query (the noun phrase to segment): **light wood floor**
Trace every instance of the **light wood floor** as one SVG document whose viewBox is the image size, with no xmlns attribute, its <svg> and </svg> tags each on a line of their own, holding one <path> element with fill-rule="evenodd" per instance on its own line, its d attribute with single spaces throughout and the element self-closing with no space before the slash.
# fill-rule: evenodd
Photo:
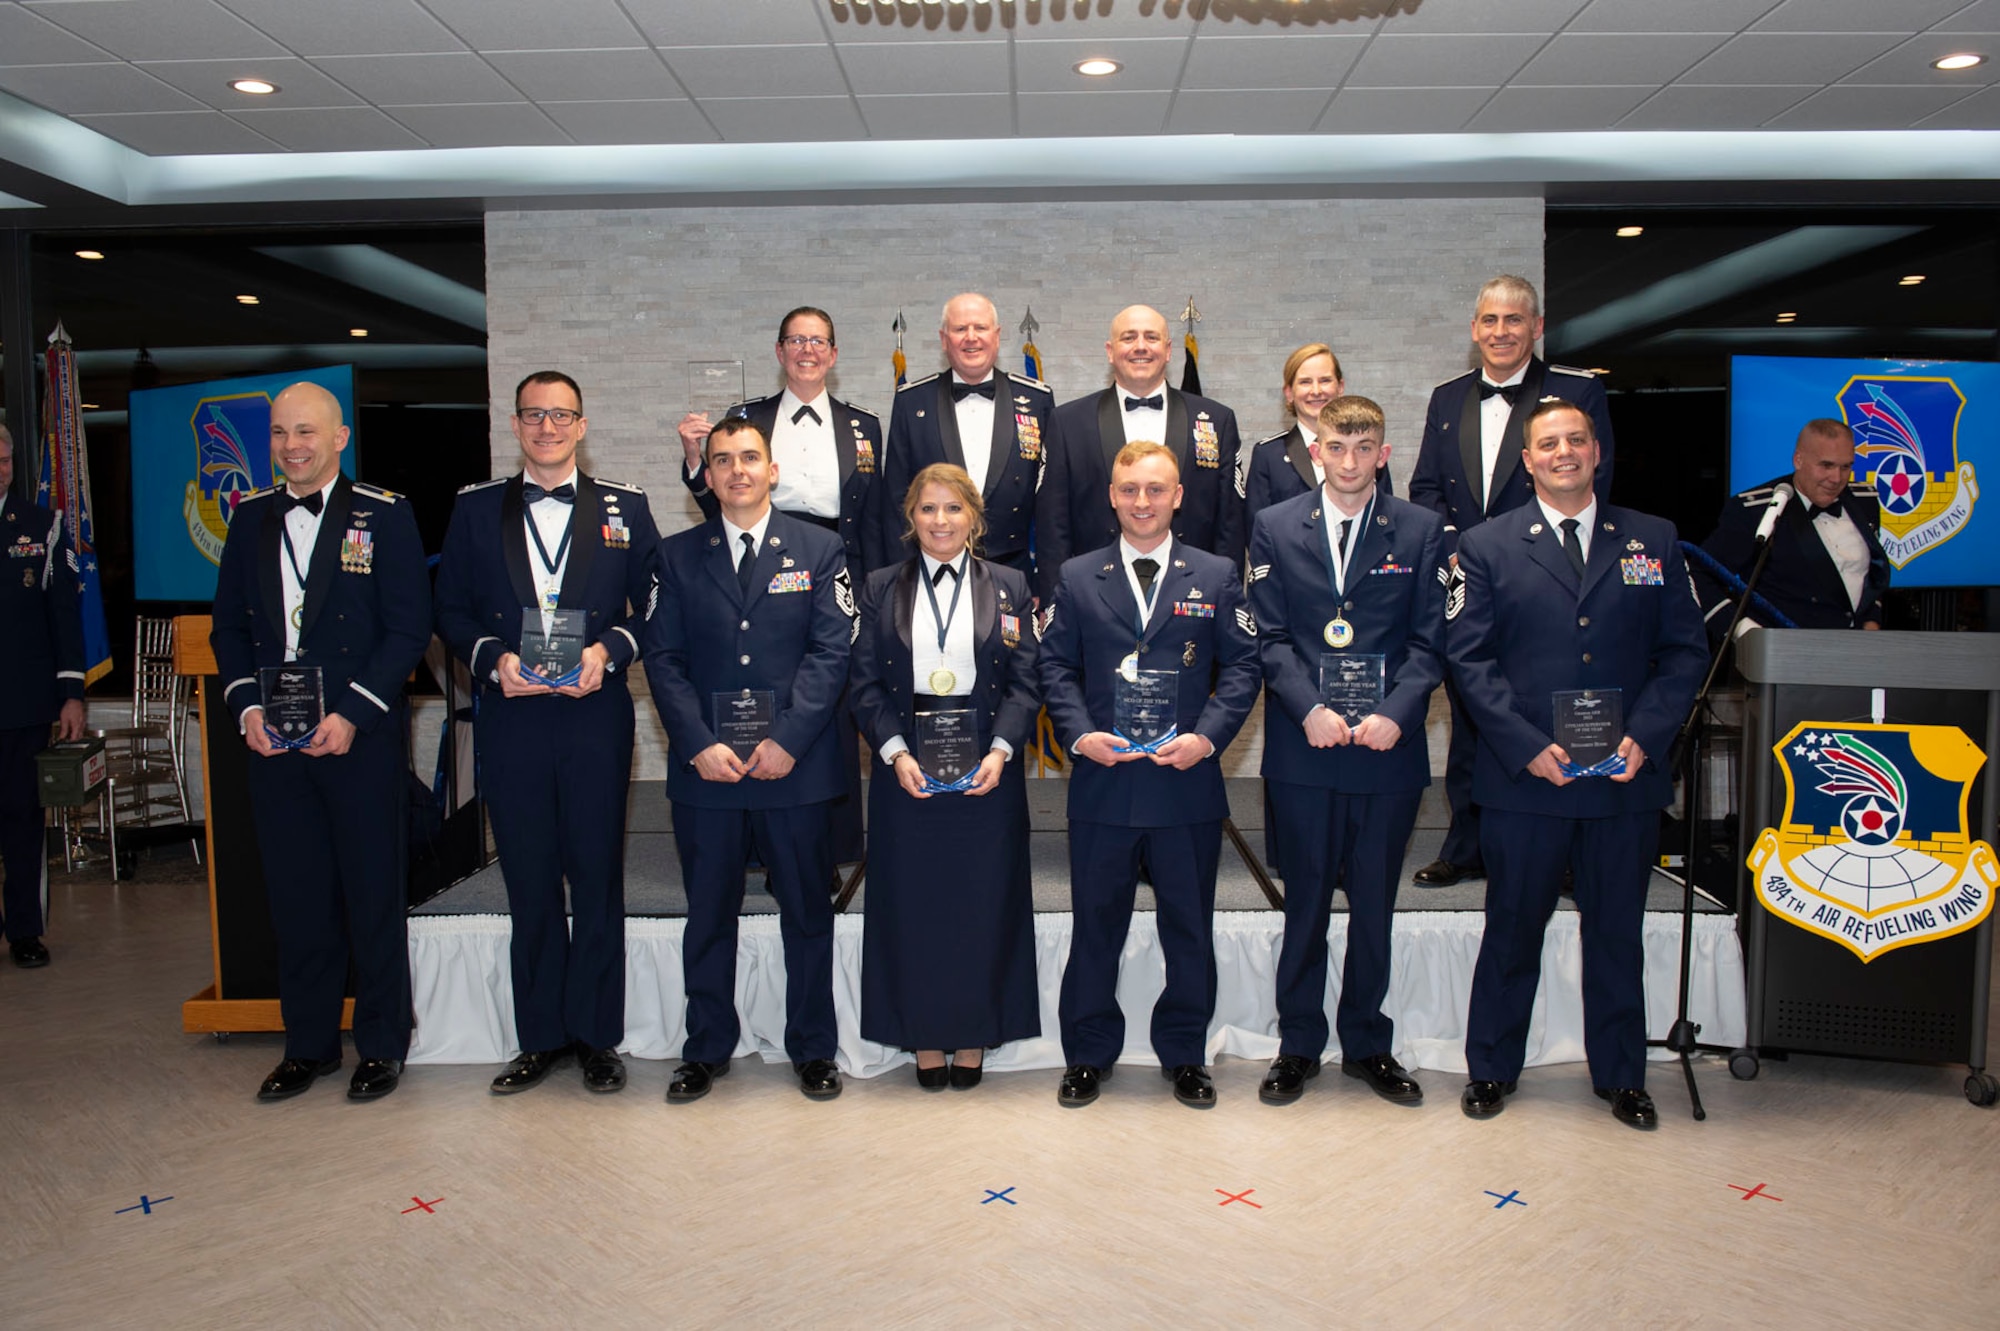
<svg viewBox="0 0 2000 1331">
<path fill-rule="evenodd" d="M 0 976 L 0 1327 L 888 1326 L 1435 1325 L 1996 1326 L 2000 1314 L 2000 1117 L 1962 1099 L 1963 1070 L 1796 1058 L 1741 1084 L 1713 1061 L 1698 1067 L 1710 1119 L 1692 1123 L 1677 1071 L 1655 1064 L 1651 1081 L 1664 1121 L 1652 1136 L 1623 1129 L 1590 1094 L 1582 1066 L 1532 1071 L 1502 1117 L 1474 1124 L 1456 1109 L 1457 1080 L 1429 1074 L 1425 1106 L 1400 1110 L 1333 1074 L 1283 1110 L 1256 1102 L 1261 1066 L 1229 1061 L 1215 1068 L 1222 1103 L 1207 1114 L 1178 1108 L 1154 1069 L 1124 1067 L 1091 1109 L 1059 1110 L 1050 1073 L 995 1076 L 972 1094 L 923 1095 L 905 1074 L 857 1083 L 828 1105 L 803 1100 L 788 1069 L 741 1061 L 704 1103 L 671 1109 L 660 1101 L 670 1065 L 633 1061 L 625 1094 L 590 1097 L 572 1072 L 511 1100 L 486 1094 L 491 1068 L 418 1068 L 380 1104 L 346 1103 L 344 1074 L 281 1106 L 253 1103 L 255 1084 L 280 1055 L 279 1036 L 239 1036 L 224 1044 L 179 1032 L 178 1004 L 208 979 L 204 891 L 177 865 L 148 865 L 141 880 L 113 888 L 99 875 L 56 880 L 51 969 Z"/>
</svg>

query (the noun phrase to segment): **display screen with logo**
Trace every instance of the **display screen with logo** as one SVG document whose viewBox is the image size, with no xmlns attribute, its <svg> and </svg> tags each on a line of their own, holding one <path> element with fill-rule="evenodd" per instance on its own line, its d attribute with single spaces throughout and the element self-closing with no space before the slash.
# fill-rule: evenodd
<svg viewBox="0 0 2000 1331">
<path fill-rule="evenodd" d="M 354 424 L 353 368 L 341 366 L 138 391 L 130 393 L 135 589 L 137 600 L 200 601 L 212 599 L 222 547 L 238 504 L 245 495 L 275 483 L 270 448 L 270 403 L 286 387 L 301 380 L 319 384 L 336 396 L 350 431 Z M 352 435 L 340 461 L 344 474 L 355 475 L 356 441 Z"/>
<path fill-rule="evenodd" d="M 1855 432 L 1855 480 L 1871 489 L 1880 506 L 1880 538 L 1891 565 L 1894 587 L 1990 586 L 2000 565 L 2000 519 L 1981 498 L 1981 482 L 2000 475 L 2000 365 L 1977 362 L 1737 356 L 1731 358 L 1729 483 L 1732 494 L 1791 474 L 1793 450 L 1802 425 L 1817 417 L 1842 420 Z"/>
</svg>

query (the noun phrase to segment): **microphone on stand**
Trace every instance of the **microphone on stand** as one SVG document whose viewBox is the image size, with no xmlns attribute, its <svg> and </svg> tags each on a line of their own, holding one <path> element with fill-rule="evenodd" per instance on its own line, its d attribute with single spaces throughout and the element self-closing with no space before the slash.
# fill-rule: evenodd
<svg viewBox="0 0 2000 1331">
<path fill-rule="evenodd" d="M 1784 509 L 1795 497 L 1796 491 L 1790 482 L 1780 482 L 1774 487 L 1765 513 L 1755 533 L 1754 543 L 1758 548 L 1768 542 Z"/>
</svg>

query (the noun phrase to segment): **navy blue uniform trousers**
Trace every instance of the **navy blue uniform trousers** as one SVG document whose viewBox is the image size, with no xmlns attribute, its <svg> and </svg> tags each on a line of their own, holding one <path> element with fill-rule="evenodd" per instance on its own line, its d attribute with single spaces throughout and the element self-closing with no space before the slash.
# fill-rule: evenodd
<svg viewBox="0 0 2000 1331">
<path fill-rule="evenodd" d="M 46 930 L 46 844 L 44 811 L 40 808 L 35 755 L 48 746 L 50 727 L 46 723 L 32 726 L 0 729 L 0 862 L 5 871 L 4 901 L 0 901 L 0 918 L 9 941 L 39 938 Z"/>
</svg>

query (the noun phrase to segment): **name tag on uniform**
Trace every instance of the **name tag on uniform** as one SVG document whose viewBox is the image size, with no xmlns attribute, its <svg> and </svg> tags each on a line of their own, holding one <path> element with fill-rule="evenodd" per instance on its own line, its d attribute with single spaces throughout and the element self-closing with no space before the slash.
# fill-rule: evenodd
<svg viewBox="0 0 2000 1331">
<path fill-rule="evenodd" d="M 341 550 L 341 565 L 344 572 L 364 574 L 372 574 L 373 533 L 359 528 L 351 528 L 344 534 Z"/>
<path fill-rule="evenodd" d="M 1621 576 L 1625 585 L 1642 586 L 1664 586 L 1662 560 L 1639 555 L 1620 559 Z"/>
<path fill-rule="evenodd" d="M 1215 604 L 1204 602 L 1180 601 L 1173 604 L 1173 615 L 1211 619 L 1217 614 Z"/>
<path fill-rule="evenodd" d="M 776 573 L 767 587 L 767 593 L 774 594 L 797 592 L 809 592 L 812 588 L 811 569 L 798 569 Z"/>
</svg>

